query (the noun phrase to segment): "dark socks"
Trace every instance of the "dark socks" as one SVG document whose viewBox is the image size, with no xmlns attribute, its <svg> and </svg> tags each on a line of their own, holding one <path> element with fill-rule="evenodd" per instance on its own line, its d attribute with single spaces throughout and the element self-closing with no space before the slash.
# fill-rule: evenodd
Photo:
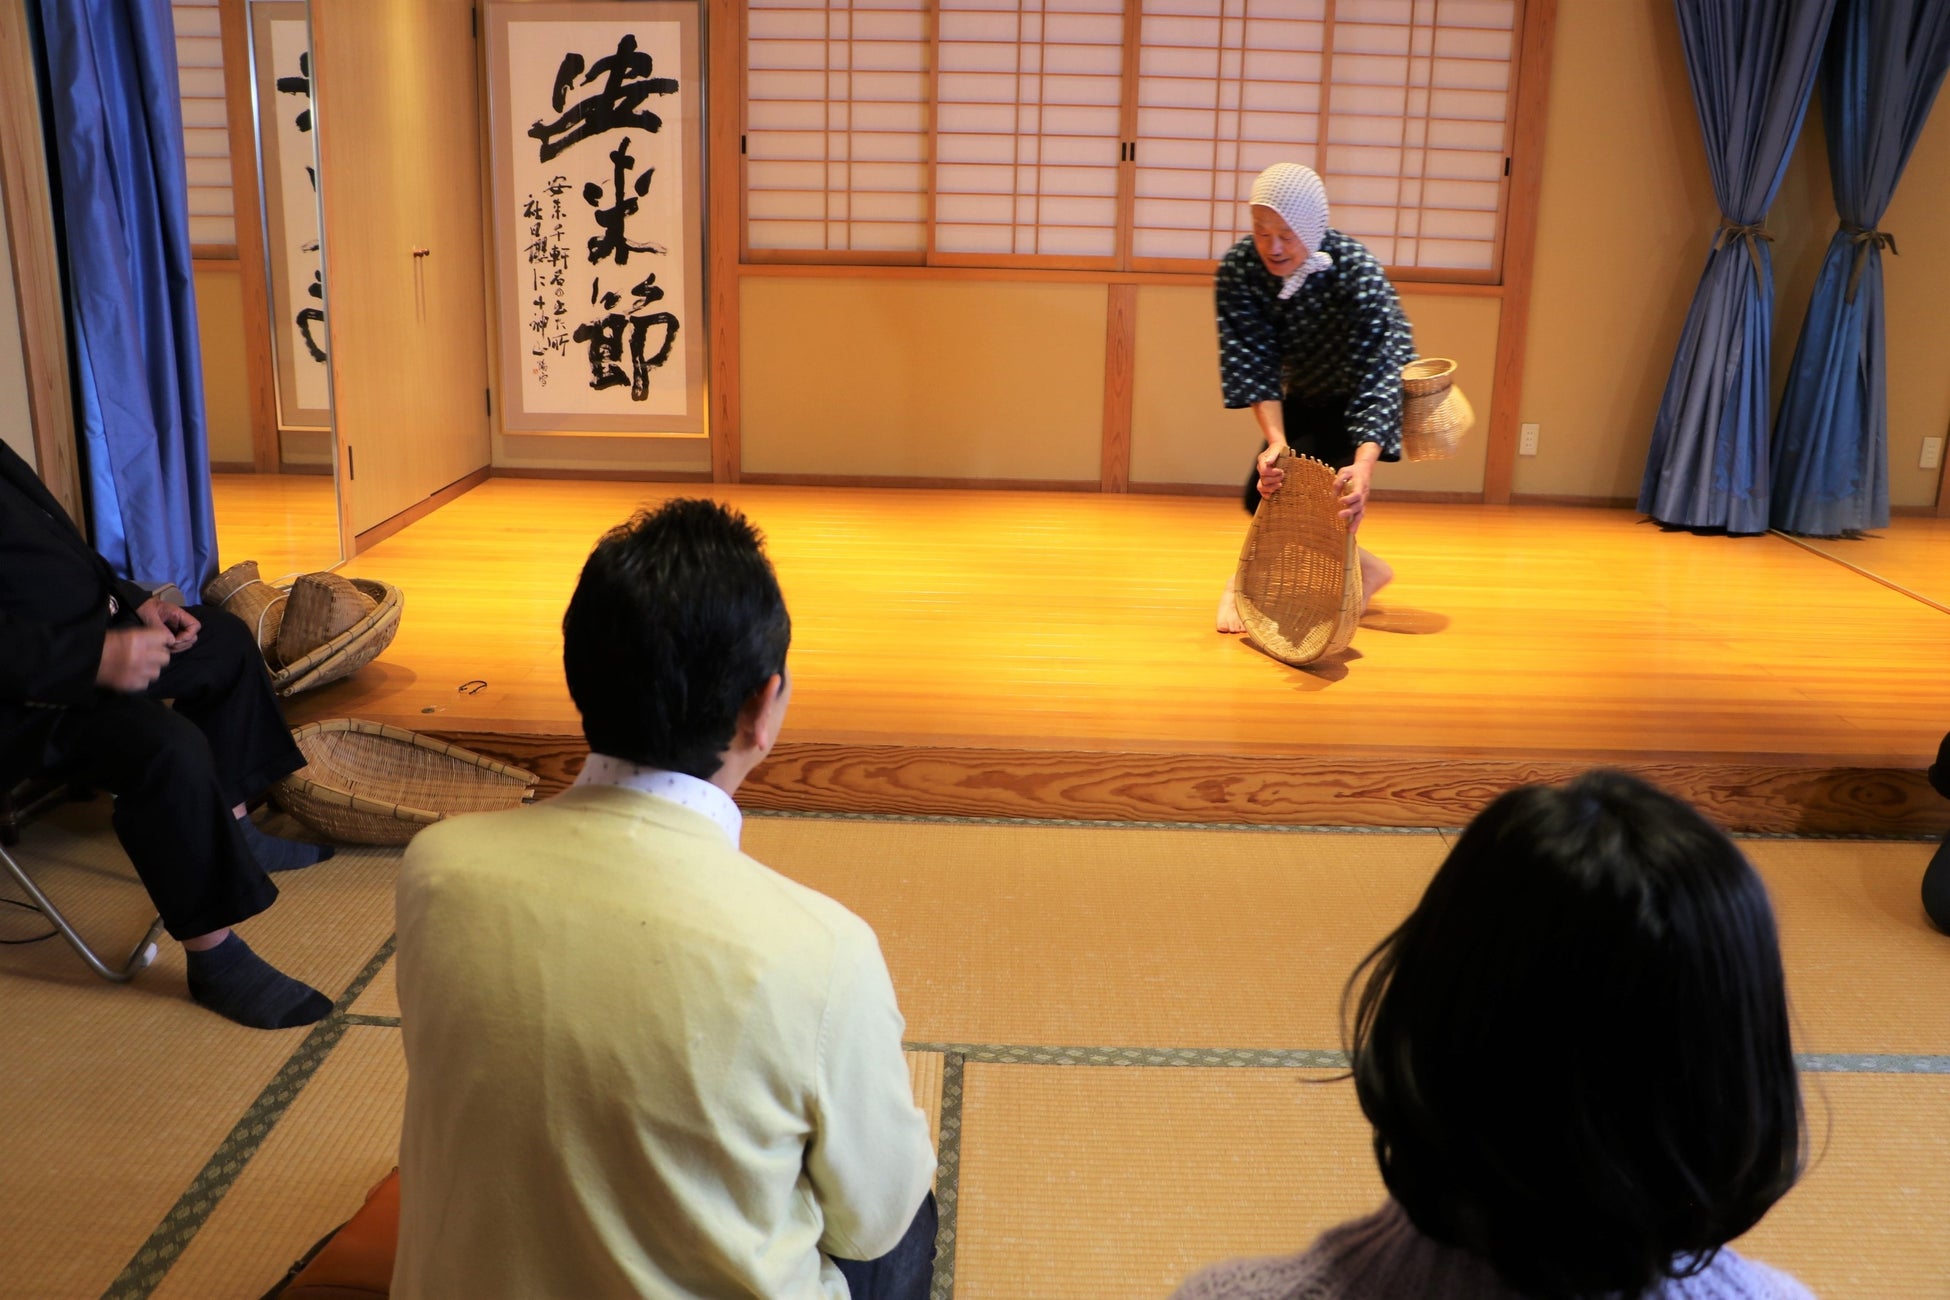
<svg viewBox="0 0 1950 1300">
<path fill-rule="evenodd" d="M 334 849 L 332 845 L 317 845 L 270 836 L 259 829 L 247 814 L 238 820 L 238 825 L 254 858 L 264 871 L 272 873 L 301 869 L 333 857 Z"/>
<path fill-rule="evenodd" d="M 234 932 L 212 949 L 187 952 L 189 990 L 194 1001 L 236 1022 L 253 1028 L 276 1029 L 308 1025 L 322 1019 L 331 1011 L 331 1003 L 323 994 L 275 969 L 251 950 Z"/>
</svg>

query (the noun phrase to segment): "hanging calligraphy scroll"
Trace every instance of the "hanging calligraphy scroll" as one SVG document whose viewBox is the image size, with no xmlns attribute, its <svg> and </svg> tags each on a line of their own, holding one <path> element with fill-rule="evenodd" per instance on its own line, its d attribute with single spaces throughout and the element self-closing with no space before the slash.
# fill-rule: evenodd
<svg viewBox="0 0 1950 1300">
<path fill-rule="evenodd" d="M 272 318 L 272 334 L 280 428 L 284 430 L 330 430 L 331 415 L 313 123 L 308 12 L 304 0 L 275 0 L 251 5 L 253 55 Z"/>
<path fill-rule="evenodd" d="M 643 0 L 637 3 L 497 4 L 489 7 L 490 98 L 493 141 L 493 239 L 497 281 L 503 427 L 511 431 L 580 434 L 703 436 L 706 349 L 702 273 L 702 110 L 697 5 L 681 0 Z"/>
</svg>

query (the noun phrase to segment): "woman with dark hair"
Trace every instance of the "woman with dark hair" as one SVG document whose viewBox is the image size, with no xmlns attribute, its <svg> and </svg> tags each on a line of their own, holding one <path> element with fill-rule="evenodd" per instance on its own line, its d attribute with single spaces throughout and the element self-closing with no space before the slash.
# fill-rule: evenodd
<svg viewBox="0 0 1950 1300">
<path fill-rule="evenodd" d="M 1386 1297 L 1657 1297 L 1663 1300 L 1802 1300 L 1810 1294 L 1791 1278 L 1723 1248 L 1758 1222 L 1797 1180 L 1801 1163 L 1801 1105 L 1774 920 L 1763 885 L 1735 845 L 1687 805 L 1628 775 L 1595 771 L 1563 787 L 1525 786 L 1500 796 L 1468 827 L 1410 916 L 1362 962 L 1350 983 L 1352 1073 L 1390 1199 L 1376 1214 L 1330 1230 L 1302 1255 L 1218 1265 L 1187 1282 L 1176 1300 L 1362 1300 Z"/>
</svg>

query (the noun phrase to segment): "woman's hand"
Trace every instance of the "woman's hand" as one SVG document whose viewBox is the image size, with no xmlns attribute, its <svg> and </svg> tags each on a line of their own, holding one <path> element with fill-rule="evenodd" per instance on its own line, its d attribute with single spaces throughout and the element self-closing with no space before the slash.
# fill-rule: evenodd
<svg viewBox="0 0 1950 1300">
<path fill-rule="evenodd" d="M 1275 465 L 1279 456 L 1289 449 L 1284 442 L 1276 442 L 1269 445 L 1256 459 L 1259 474 L 1258 491 L 1262 497 L 1269 497 L 1275 494 L 1283 483 L 1286 472 Z"/>
<path fill-rule="evenodd" d="M 1373 460 L 1357 456 L 1355 463 L 1341 470 L 1336 480 L 1341 508 L 1338 516 L 1346 525 L 1350 536 L 1357 532 L 1365 511 L 1366 503 L 1370 492 Z"/>
<path fill-rule="evenodd" d="M 200 628 L 200 622 L 182 607 L 166 603 L 152 596 L 135 611 L 145 627 L 164 631 L 170 636 L 166 648 L 173 655 L 188 649 L 195 644 Z"/>
</svg>

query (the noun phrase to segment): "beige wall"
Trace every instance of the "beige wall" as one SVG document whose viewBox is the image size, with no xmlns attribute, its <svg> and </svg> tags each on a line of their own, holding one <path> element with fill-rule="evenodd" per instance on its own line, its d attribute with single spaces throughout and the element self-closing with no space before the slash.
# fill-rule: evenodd
<svg viewBox="0 0 1950 1300">
<path fill-rule="evenodd" d="M 1935 500 L 1943 471 L 1917 468 L 1922 439 L 1950 433 L 1950 95 L 1940 94 L 1881 227 L 1895 235 L 1901 255 L 1883 258 L 1888 338 L 1890 492 L 1893 504 L 1926 505 Z"/>
<path fill-rule="evenodd" d="M 240 272 L 234 264 L 198 262 L 193 266 L 209 444 L 209 457 L 213 463 L 249 466 L 253 460 L 250 405 L 244 347 L 244 326 Z"/>
<path fill-rule="evenodd" d="M 631 474 L 708 474 L 712 468 L 708 440 L 701 437 L 613 436 L 609 437 L 506 433 L 496 430 L 492 440 L 492 466 L 500 468 Z"/>
<path fill-rule="evenodd" d="M 1099 284 L 747 276 L 741 283 L 741 346 L 742 465 L 747 472 L 1096 482 L 1100 475 L 1107 290 Z"/>
<path fill-rule="evenodd" d="M 32 466 L 38 463 L 33 441 L 25 363 L 6 220 L 0 216 L 0 437 Z"/>
<path fill-rule="evenodd" d="M 1609 0 L 1558 5 L 1533 296 L 1519 419 L 1540 424 L 1540 455 L 1516 460 L 1517 493 L 1635 498 L 1666 375 L 1718 218 L 1671 7 L 1665 0 Z M 1884 226 L 1895 233 L 1905 255 L 1888 261 L 1891 498 L 1898 505 L 1927 506 L 1935 497 L 1937 474 L 1915 469 L 1921 437 L 1942 433 L 1950 419 L 1950 316 L 1939 307 L 1950 282 L 1950 114 L 1939 108 L 1921 140 Z M 1815 277 L 1836 221 L 1818 109 L 1812 110 L 1768 220 L 1777 275 L 1773 391 L 1778 399 Z"/>
</svg>

